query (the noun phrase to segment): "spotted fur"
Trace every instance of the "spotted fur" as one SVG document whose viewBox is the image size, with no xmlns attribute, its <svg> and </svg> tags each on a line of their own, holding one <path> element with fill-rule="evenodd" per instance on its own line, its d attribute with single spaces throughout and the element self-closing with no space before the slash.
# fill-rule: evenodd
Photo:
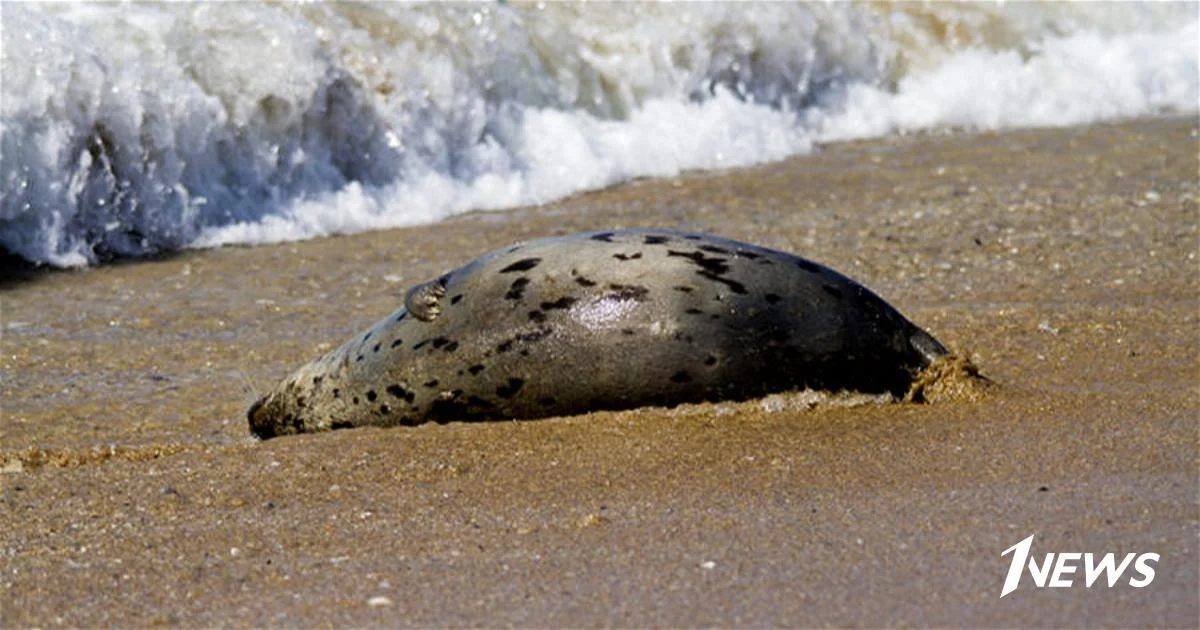
<svg viewBox="0 0 1200 630">
<path fill-rule="evenodd" d="M 780 391 L 805 388 L 900 393 L 907 388 L 915 372 L 946 351 L 939 343 L 862 285 L 830 269 L 794 255 L 723 238 L 666 230 L 631 229 L 588 233 L 538 240 L 490 253 L 407 292 L 406 305 L 339 348 L 301 368 L 251 407 L 248 413 L 251 431 L 260 437 L 365 425 L 398 425 L 505 418 L 533 418 L 606 409 L 724 399 L 743 399 Z"/>
</svg>

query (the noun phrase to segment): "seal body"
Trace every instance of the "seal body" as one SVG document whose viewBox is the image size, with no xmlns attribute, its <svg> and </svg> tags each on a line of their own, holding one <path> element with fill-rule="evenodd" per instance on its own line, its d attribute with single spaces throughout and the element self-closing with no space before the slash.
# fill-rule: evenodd
<svg viewBox="0 0 1200 630">
<path fill-rule="evenodd" d="M 564 415 L 596 410 L 744 398 L 803 388 L 904 393 L 916 372 L 946 352 L 943 346 L 862 285 L 826 267 L 791 254 L 718 237 L 660 229 L 628 229 L 535 240 L 487 254 L 410 291 L 401 308 L 335 350 L 301 368 L 251 407 L 248 414 L 252 432 L 261 437 L 366 425 L 414 425 L 423 423 Z"/>
</svg>

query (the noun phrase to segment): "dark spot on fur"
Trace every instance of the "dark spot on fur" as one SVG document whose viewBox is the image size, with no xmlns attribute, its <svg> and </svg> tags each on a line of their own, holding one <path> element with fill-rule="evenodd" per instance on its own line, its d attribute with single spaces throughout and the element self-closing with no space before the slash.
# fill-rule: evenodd
<svg viewBox="0 0 1200 630">
<path fill-rule="evenodd" d="M 701 310 L 696 308 L 688 308 L 685 312 L 685 313 L 690 314 L 701 314 L 705 313 Z"/>
<path fill-rule="evenodd" d="M 518 352 L 521 356 L 528 357 L 530 354 L 528 350 L 526 349 L 522 349 Z"/>
<path fill-rule="evenodd" d="M 411 404 L 417 395 L 409 391 L 398 383 L 396 384 L 387 386 L 387 393 L 391 394 L 393 398 L 398 398 L 402 399 L 406 402 Z M 370 400 L 376 400 L 369 396 Z"/>
<path fill-rule="evenodd" d="M 358 356 L 357 354 L 355 361 L 357 362 L 361 362 L 364 358 L 365 357 L 361 354 L 359 354 Z"/>
<path fill-rule="evenodd" d="M 379 410 L 381 414 L 386 415 L 390 413 L 390 406 L 385 403 L 384 403 L 380 405 Z"/>
<path fill-rule="evenodd" d="M 694 287 L 683 285 L 673 286 L 674 290 L 686 293 L 694 292 Z"/>
<path fill-rule="evenodd" d="M 575 297 L 563 297 L 553 302 L 542 302 L 540 305 L 541 309 L 545 310 L 564 309 L 570 308 L 577 300 Z"/>
<path fill-rule="evenodd" d="M 539 341 L 549 335 L 552 329 L 548 328 L 540 328 L 540 329 L 526 333 L 520 333 L 515 336 L 516 340 L 530 343 Z"/>
<path fill-rule="evenodd" d="M 390 345 L 391 348 L 395 348 L 401 345 L 402 345 L 403 341 L 402 339 L 396 338 Z"/>
<path fill-rule="evenodd" d="M 322 376 L 314 376 L 312 380 L 312 382 L 313 386 L 317 386 L 323 381 L 324 377 Z"/>
<path fill-rule="evenodd" d="M 682 236 L 687 240 L 701 240 L 703 237 L 699 235 L 691 234 L 690 234 Z"/>
<path fill-rule="evenodd" d="M 510 350 L 515 340 L 509 339 L 497 345 L 496 349 L 498 353 L 504 353 Z"/>
<path fill-rule="evenodd" d="M 621 253 L 613 254 L 613 257 L 620 261 L 626 261 L 639 259 L 643 256 L 641 252 L 635 252 L 634 254 L 628 255 Z"/>
<path fill-rule="evenodd" d="M 518 378 L 509 378 L 506 385 L 498 387 L 496 390 L 496 394 L 500 397 L 505 399 L 510 398 L 516 394 L 523 386 L 525 380 Z"/>
<path fill-rule="evenodd" d="M 596 234 L 589 237 L 592 240 L 604 242 L 612 242 L 612 238 L 615 233 L 609 232 L 605 232 L 603 233 Z"/>
<path fill-rule="evenodd" d="M 379 343 L 375 344 L 373 348 L 373 352 L 377 352 L 376 353 L 380 350 L 381 346 L 381 344 L 377 344 Z"/>
<path fill-rule="evenodd" d="M 359 399 L 358 397 L 354 397 L 352 398 L 352 402 L 354 405 L 358 405 L 359 403 Z"/>
<path fill-rule="evenodd" d="M 689 259 L 701 269 L 698 272 L 702 274 L 705 272 L 716 275 L 722 275 L 728 272 L 729 268 L 727 259 L 713 256 L 707 256 L 703 253 L 699 251 L 689 252 L 685 252 L 674 250 L 668 250 L 668 257 L 680 257 Z"/>
<path fill-rule="evenodd" d="M 763 258 L 759 260 L 758 259 L 757 264 L 762 265 L 772 265 L 773 261 L 767 258 Z"/>
<path fill-rule="evenodd" d="M 635 334 L 635 330 L 631 328 L 621 328 L 621 333 L 625 335 L 633 335 Z"/>
<path fill-rule="evenodd" d="M 677 383 L 683 383 L 690 382 L 692 379 L 689 373 L 688 372 L 680 370 L 670 377 L 670 381 Z"/>
<path fill-rule="evenodd" d="M 336 388 L 332 390 L 332 394 L 335 399 L 339 399 L 340 397 L 340 389 Z"/>
<path fill-rule="evenodd" d="M 527 258 L 515 262 L 500 270 L 500 273 L 509 273 L 527 271 L 537 266 L 541 262 L 542 258 Z"/>
<path fill-rule="evenodd" d="M 418 350 L 428 344 L 431 340 L 427 339 L 419 342 L 415 344 L 412 348 L 414 350 Z"/>
<path fill-rule="evenodd" d="M 437 337 L 432 340 L 432 347 L 435 349 L 441 348 L 451 342 L 444 337 Z"/>
<path fill-rule="evenodd" d="M 725 285 L 733 292 L 737 294 L 746 294 L 747 292 L 744 284 L 737 281 L 721 277 L 706 270 L 701 270 L 696 273 L 702 276 Z"/>
<path fill-rule="evenodd" d="M 607 299 L 625 300 L 644 301 L 645 297 L 649 294 L 649 289 L 643 286 L 632 286 L 613 283 L 608 286 L 613 291 L 603 297 Z"/>
<path fill-rule="evenodd" d="M 708 355 L 703 364 L 707 366 L 712 366 L 716 364 L 718 360 L 714 355 Z"/>
<path fill-rule="evenodd" d="M 331 429 L 335 430 L 351 428 L 354 426 L 351 422 L 345 421 L 334 421 L 331 425 Z"/>
<path fill-rule="evenodd" d="M 546 316 L 542 311 L 538 310 L 533 310 L 528 313 L 529 320 L 536 322 L 545 322 Z"/>
<path fill-rule="evenodd" d="M 822 268 L 818 265 L 805 259 L 797 259 L 796 265 L 805 271 L 818 274 L 822 272 Z"/>
<path fill-rule="evenodd" d="M 468 368 L 467 370 L 470 374 L 474 375 L 478 374 L 485 369 L 485 366 L 481 364 L 477 364 Z"/>
<path fill-rule="evenodd" d="M 525 287 L 531 282 L 527 277 L 520 277 L 513 281 L 504 297 L 509 300 L 519 300 L 522 298 Z"/>
<path fill-rule="evenodd" d="M 755 260 L 761 257 L 761 255 L 756 253 L 739 249 L 736 253 L 739 257 L 745 258 L 749 260 Z"/>
<path fill-rule="evenodd" d="M 764 296 L 764 298 L 768 304 L 774 304 L 778 303 L 782 299 L 778 294 L 769 293 Z"/>
<path fill-rule="evenodd" d="M 511 247 L 507 250 L 507 253 L 515 253 L 515 252 L 520 250 L 524 246 L 520 245 L 516 245 Z"/>
<path fill-rule="evenodd" d="M 831 285 L 826 284 L 822 285 L 822 289 L 828 293 L 832 296 L 836 298 L 841 299 L 843 296 L 842 292 L 837 288 Z"/>
<path fill-rule="evenodd" d="M 666 236 L 656 235 L 648 235 L 644 237 L 644 243 L 648 245 L 662 244 L 669 242 L 670 238 Z"/>
<path fill-rule="evenodd" d="M 720 318 L 720 316 L 718 313 L 714 313 L 710 315 L 710 319 L 711 319 L 715 320 Z"/>
<path fill-rule="evenodd" d="M 428 388 L 432 388 L 437 387 L 438 383 L 438 379 L 432 379 L 422 384 L 424 387 Z"/>
<path fill-rule="evenodd" d="M 454 352 L 459 346 L 459 343 L 456 341 L 452 341 L 444 347 L 444 351 L 448 353 Z"/>
<path fill-rule="evenodd" d="M 582 286 L 587 287 L 595 286 L 597 283 L 581 275 L 577 269 L 573 268 L 570 271 L 570 275 L 574 278 L 576 282 Z"/>
<path fill-rule="evenodd" d="M 397 317 L 395 321 L 398 323 L 399 322 L 403 320 L 404 320 L 407 315 L 407 311 L 402 311 Z"/>
<path fill-rule="evenodd" d="M 457 304 L 463 298 L 462 294 L 458 294 L 451 297 L 450 302 L 451 305 Z"/>
<path fill-rule="evenodd" d="M 366 397 L 368 401 L 373 402 L 377 399 L 377 393 L 373 390 L 368 390 L 366 393 Z"/>
<path fill-rule="evenodd" d="M 556 398 L 549 396 L 539 398 L 537 402 L 541 405 L 547 407 L 552 406 L 556 404 Z"/>
<path fill-rule="evenodd" d="M 370 338 L 371 334 L 369 331 L 368 333 L 364 335 L 362 342 L 364 343 Z"/>
</svg>

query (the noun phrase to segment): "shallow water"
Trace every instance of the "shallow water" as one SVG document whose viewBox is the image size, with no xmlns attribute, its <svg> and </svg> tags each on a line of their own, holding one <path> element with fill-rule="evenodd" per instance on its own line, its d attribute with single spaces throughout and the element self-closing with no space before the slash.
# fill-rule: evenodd
<svg viewBox="0 0 1200 630">
<path fill-rule="evenodd" d="M 1197 119 L 1172 118 L 1057 130 L 895 138 L 831 146 L 818 154 L 749 169 L 644 181 L 503 214 L 471 214 L 433 225 L 287 244 L 185 252 L 148 262 L 29 274 L 0 288 L 0 520 L 4 626 L 94 625 L 607 626 L 979 625 L 984 626 L 1187 626 L 1200 614 L 1196 551 L 1198 314 Z M 517 239 L 597 228 L 666 225 L 717 233 L 799 253 L 856 277 L 953 348 L 971 356 L 998 385 L 985 399 L 931 404 L 816 404 L 802 393 L 665 410 L 652 408 L 545 420 L 342 431 L 253 443 L 244 416 L 253 385 L 261 389 L 396 308 L 408 286 Z M 1150 551 L 1163 555 L 1150 588 L 1022 589 L 1000 600 L 1007 548 L 1033 533 L 1035 551 Z"/>
</svg>

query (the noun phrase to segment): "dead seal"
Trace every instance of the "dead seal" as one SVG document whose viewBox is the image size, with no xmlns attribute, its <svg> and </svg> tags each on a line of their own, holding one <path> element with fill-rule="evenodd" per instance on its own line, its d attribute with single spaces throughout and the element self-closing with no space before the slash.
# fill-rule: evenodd
<svg viewBox="0 0 1200 630">
<path fill-rule="evenodd" d="M 808 388 L 903 394 L 919 371 L 947 351 L 940 343 L 862 285 L 828 268 L 795 255 L 719 237 L 661 229 L 627 229 L 536 240 L 488 253 L 408 292 L 404 306 L 332 352 L 300 368 L 248 410 L 250 429 L 258 438 L 367 425 L 383 426 L 511 418 L 525 419 L 649 405 L 669 406 L 687 402 L 746 399 L 776 392 Z"/>
</svg>

